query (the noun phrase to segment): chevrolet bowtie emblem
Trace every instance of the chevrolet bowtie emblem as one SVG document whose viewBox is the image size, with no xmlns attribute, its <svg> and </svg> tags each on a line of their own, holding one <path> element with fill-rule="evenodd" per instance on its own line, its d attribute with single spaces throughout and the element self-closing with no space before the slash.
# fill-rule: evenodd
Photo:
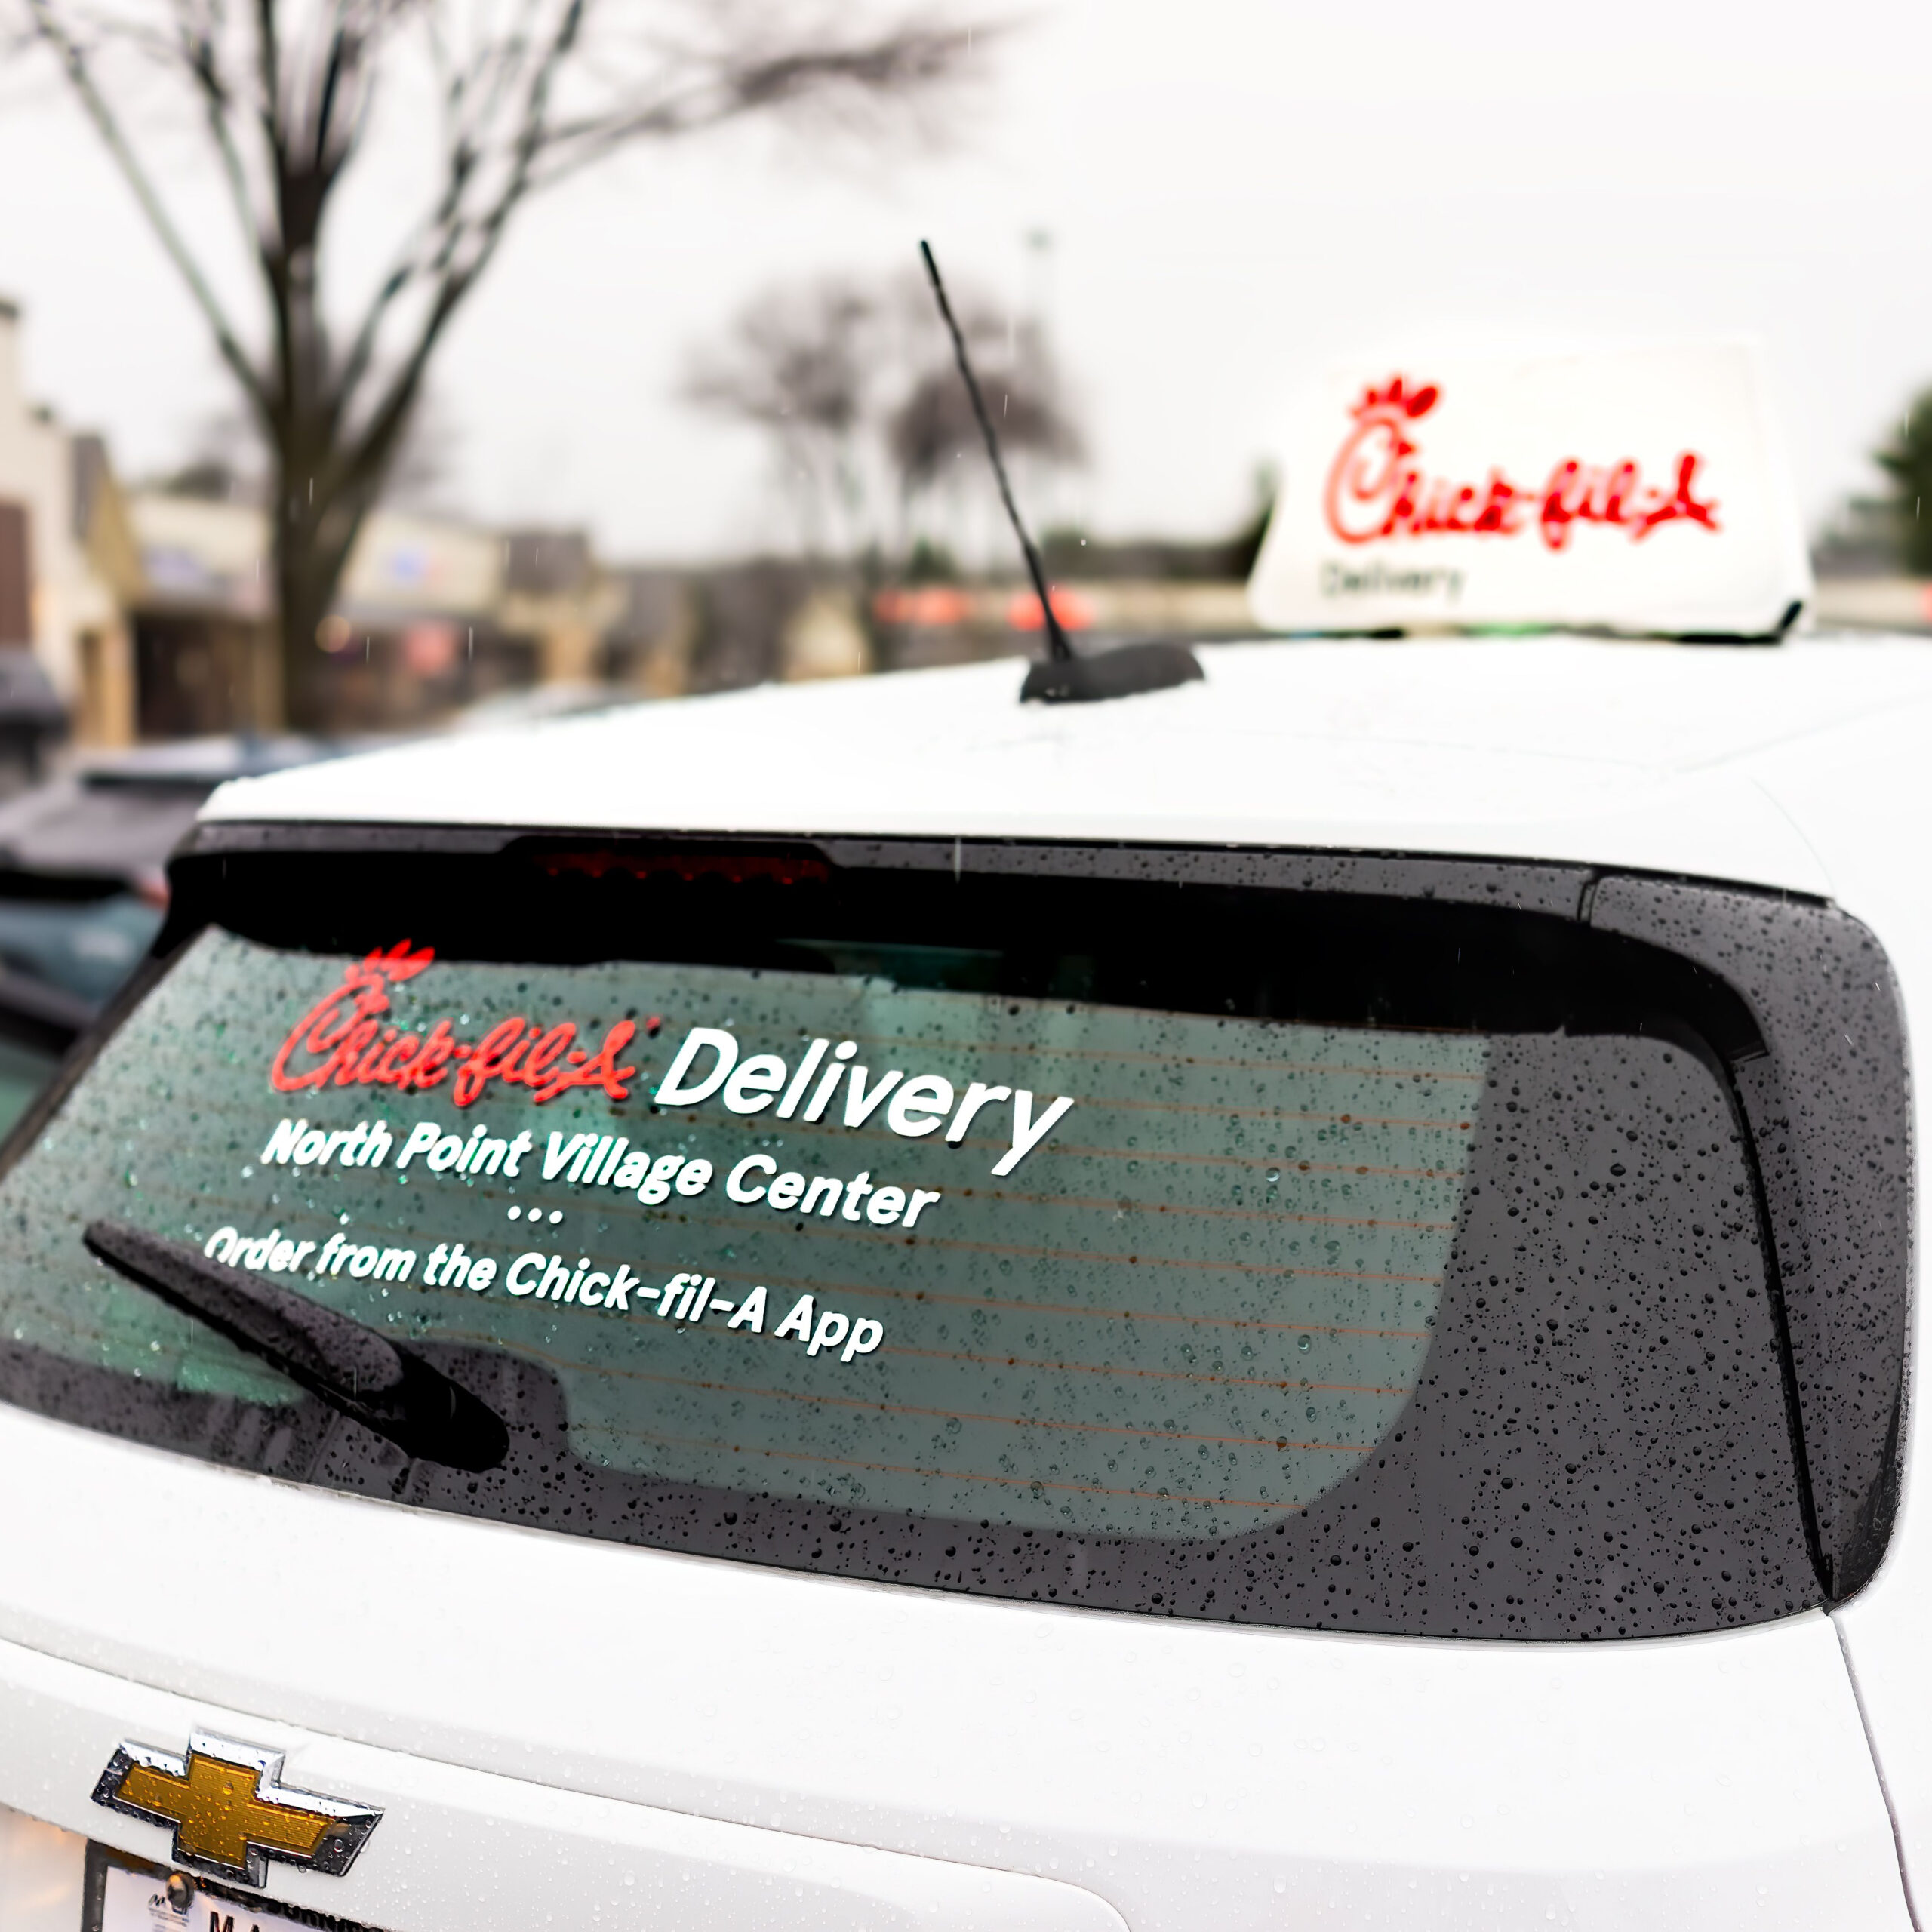
<svg viewBox="0 0 1932 1932">
<path fill-rule="evenodd" d="M 375 1808 L 281 1786 L 279 1780 L 285 1755 L 198 1733 L 192 1734 L 185 1758 L 134 1743 L 124 1743 L 115 1750 L 93 1793 L 94 1801 L 136 1818 L 174 1827 L 172 1859 L 176 1864 L 258 1887 L 266 1883 L 266 1861 L 272 1857 L 305 1869 L 337 1875 L 346 1873 L 382 1814 Z"/>
</svg>

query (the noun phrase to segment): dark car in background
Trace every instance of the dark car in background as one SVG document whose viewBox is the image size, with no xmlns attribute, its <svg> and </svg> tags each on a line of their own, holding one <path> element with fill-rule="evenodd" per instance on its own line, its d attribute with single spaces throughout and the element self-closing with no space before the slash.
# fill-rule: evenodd
<svg viewBox="0 0 1932 1932">
<path fill-rule="evenodd" d="M 261 774 L 334 754 L 335 747 L 300 737 L 223 735 L 106 755 L 0 804 L 0 1130 L 10 1126 L 42 1086 L 78 1034 L 121 986 L 149 948 L 166 912 L 166 860 L 210 793 L 227 779 Z"/>
</svg>

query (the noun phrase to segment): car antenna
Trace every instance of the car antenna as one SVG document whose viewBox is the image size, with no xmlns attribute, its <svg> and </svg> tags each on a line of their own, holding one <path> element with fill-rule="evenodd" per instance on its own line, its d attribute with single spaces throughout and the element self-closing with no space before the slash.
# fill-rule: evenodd
<svg viewBox="0 0 1932 1932">
<path fill-rule="evenodd" d="M 919 249 L 995 478 L 1004 506 L 1019 543 L 1042 613 L 1049 653 L 1047 660 L 1031 665 L 1022 688 L 1021 700 L 1054 703 L 1093 701 L 1163 689 L 1205 677 L 1199 662 L 1186 645 L 1162 639 L 1133 642 L 1084 656 L 1075 656 L 1054 609 L 1041 556 L 1021 518 L 1012 492 L 995 434 L 931 246 L 922 239 Z"/>
</svg>

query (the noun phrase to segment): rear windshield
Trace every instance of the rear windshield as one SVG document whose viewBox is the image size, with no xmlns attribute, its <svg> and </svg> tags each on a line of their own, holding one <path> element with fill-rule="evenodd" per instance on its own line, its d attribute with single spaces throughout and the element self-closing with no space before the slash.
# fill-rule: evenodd
<svg viewBox="0 0 1932 1932">
<path fill-rule="evenodd" d="M 13 1398 L 179 1450 L 555 1528 L 915 1583 L 1170 1613 L 1442 1634 L 1592 1635 L 1721 1626 L 1814 1601 L 1751 1174 L 1724 1078 L 1690 1020 L 1658 1011 L 1654 985 L 1620 1023 L 1602 968 L 1528 947 L 1520 920 L 1204 894 L 1195 919 L 1129 890 L 1069 903 L 1064 890 L 820 881 L 718 915 L 716 891 L 601 892 L 552 866 L 538 898 L 597 915 L 547 960 L 507 921 L 485 953 L 474 911 L 337 943 L 292 944 L 286 918 L 215 920 L 190 934 L 0 1181 L 0 1306 Z M 274 1368 L 94 1260 L 81 1232 L 99 1218 L 125 1221 L 355 1317 L 443 1366 L 511 1426 L 502 1466 L 460 1476 L 332 1414 Z"/>
</svg>

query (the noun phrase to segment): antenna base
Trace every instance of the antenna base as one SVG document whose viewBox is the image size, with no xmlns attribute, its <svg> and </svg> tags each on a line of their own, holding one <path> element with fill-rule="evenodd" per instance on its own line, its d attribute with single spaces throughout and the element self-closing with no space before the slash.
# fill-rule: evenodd
<svg viewBox="0 0 1932 1932">
<path fill-rule="evenodd" d="M 1030 666 L 1021 690 L 1021 700 L 1052 703 L 1093 702 L 1151 692 L 1204 678 L 1204 672 L 1192 650 L 1185 644 L 1164 640 L 1131 642 L 1088 655 L 1037 661 Z"/>
</svg>

